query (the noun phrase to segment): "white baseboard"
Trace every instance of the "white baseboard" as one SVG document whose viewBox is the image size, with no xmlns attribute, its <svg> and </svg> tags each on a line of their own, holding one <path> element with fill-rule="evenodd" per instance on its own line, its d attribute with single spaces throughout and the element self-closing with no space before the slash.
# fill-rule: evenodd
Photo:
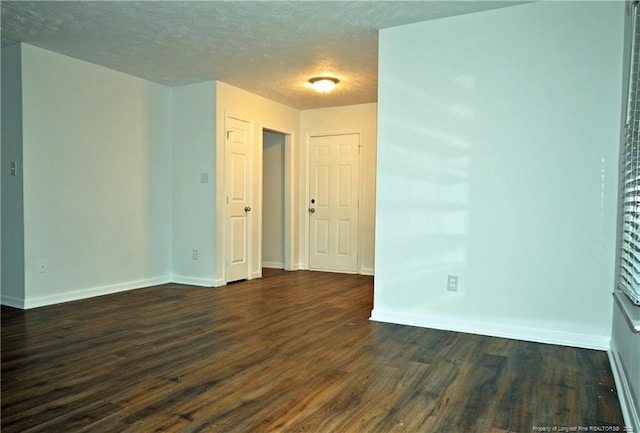
<svg viewBox="0 0 640 433">
<path fill-rule="evenodd" d="M 101 286 L 68 292 L 60 293 L 52 295 L 25 299 L 23 308 L 28 309 L 84 299 L 142 288 L 169 283 L 170 279 L 167 277 L 157 277 L 148 279 L 131 281 L 127 282 Z"/>
<path fill-rule="evenodd" d="M 620 358 L 614 340 L 612 340 L 610 349 L 608 355 L 613 377 L 616 385 L 618 398 L 621 406 L 621 410 L 627 431 L 632 432 L 640 432 L 640 415 L 637 411 L 632 392 Z"/>
<path fill-rule="evenodd" d="M 0 295 L 0 304 L 11 307 L 20 309 L 24 309 L 24 298 L 19 298 L 11 296 L 4 295 Z"/>
<path fill-rule="evenodd" d="M 460 332 L 519 340 L 599 350 L 608 350 L 610 346 L 610 337 L 605 337 L 545 329 L 539 329 L 514 325 L 496 324 L 491 322 L 459 320 L 454 318 L 432 317 L 377 310 L 373 309 L 370 320 L 382 322 Z"/>
<path fill-rule="evenodd" d="M 262 266 L 263 268 L 278 269 L 284 269 L 284 264 L 281 262 L 275 262 L 263 261 Z"/>
<path fill-rule="evenodd" d="M 262 277 L 262 273 L 260 269 L 259 271 L 256 271 L 252 272 L 251 279 L 257 279 Z"/>
<path fill-rule="evenodd" d="M 352 271 L 336 270 L 329 270 L 324 272 L 340 273 L 349 274 L 357 274 L 370 276 L 374 276 L 374 268 L 366 268 L 362 267 L 356 272 Z M 293 271 L 304 270 L 310 270 L 301 263 L 299 263 L 294 265 Z M 277 267 L 273 266 L 274 268 L 281 269 L 285 269 L 282 267 Z M 263 263 L 263 267 L 272 267 L 272 266 L 267 266 Z"/>
<path fill-rule="evenodd" d="M 216 284 L 216 280 L 194 277 L 172 274 L 171 277 L 171 282 L 179 284 L 198 286 L 205 287 L 219 287 Z"/>
<path fill-rule="evenodd" d="M 227 284 L 225 280 L 223 279 L 218 279 L 216 280 L 215 280 L 213 288 L 214 287 L 221 287 L 226 285 Z"/>
<path fill-rule="evenodd" d="M 374 270 L 373 268 L 361 267 L 359 272 L 361 275 L 374 276 Z"/>
</svg>

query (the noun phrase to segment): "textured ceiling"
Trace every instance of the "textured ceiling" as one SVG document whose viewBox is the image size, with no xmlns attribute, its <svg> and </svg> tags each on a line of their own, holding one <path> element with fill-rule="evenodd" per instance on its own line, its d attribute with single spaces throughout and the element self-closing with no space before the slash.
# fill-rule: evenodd
<svg viewBox="0 0 640 433">
<path fill-rule="evenodd" d="M 491 1 L 159 1 L 1 1 L 1 28 L 2 46 L 23 42 L 170 86 L 213 80 L 219 80 L 298 109 L 303 109 L 373 102 L 377 101 L 377 71 L 378 29 L 512 5 L 520 2 Z M 318 75 L 333 75 L 342 81 L 331 94 L 320 95 L 308 86 L 308 79 Z"/>
</svg>

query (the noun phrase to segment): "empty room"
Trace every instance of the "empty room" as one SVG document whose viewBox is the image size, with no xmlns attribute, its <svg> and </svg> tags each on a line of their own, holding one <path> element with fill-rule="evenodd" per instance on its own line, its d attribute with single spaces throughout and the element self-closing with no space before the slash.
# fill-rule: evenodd
<svg viewBox="0 0 640 433">
<path fill-rule="evenodd" d="M 314 432 L 318 433 L 640 431 L 640 74 L 640 26 L 636 1 L 365 1 L 1 1 L 1 428 L 3 432 Z"/>
</svg>

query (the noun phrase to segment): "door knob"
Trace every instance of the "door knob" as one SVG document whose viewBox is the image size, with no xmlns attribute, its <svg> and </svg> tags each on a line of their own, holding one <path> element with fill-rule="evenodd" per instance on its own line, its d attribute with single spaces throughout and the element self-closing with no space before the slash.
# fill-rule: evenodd
<svg viewBox="0 0 640 433">
<path fill-rule="evenodd" d="M 244 209 L 246 213 L 247 212 L 251 211 L 251 207 L 250 206 L 246 206 Z"/>
<path fill-rule="evenodd" d="M 315 208 L 310 208 L 308 209 L 309 213 L 315 213 Z"/>
</svg>

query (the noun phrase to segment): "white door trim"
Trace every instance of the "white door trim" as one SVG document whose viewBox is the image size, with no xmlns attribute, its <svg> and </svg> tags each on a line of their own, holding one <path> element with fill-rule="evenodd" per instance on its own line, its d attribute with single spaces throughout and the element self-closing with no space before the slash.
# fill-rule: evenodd
<svg viewBox="0 0 640 433">
<path fill-rule="evenodd" d="M 284 270 L 289 271 L 295 270 L 294 265 L 294 241 L 295 237 L 294 232 L 295 210 L 293 204 L 293 199 L 295 192 L 293 176 L 294 171 L 293 166 L 295 155 L 293 143 L 295 143 L 295 132 L 287 131 L 286 128 L 273 127 L 267 124 L 261 122 L 257 148 L 259 186 L 258 187 L 258 199 L 256 205 L 258 214 L 257 241 L 259 270 L 254 274 L 261 278 L 262 270 L 262 245 L 263 211 L 263 171 L 264 157 L 263 152 L 264 148 L 263 133 L 265 130 L 281 134 L 285 137 L 284 150 L 284 260 Z"/>
</svg>

